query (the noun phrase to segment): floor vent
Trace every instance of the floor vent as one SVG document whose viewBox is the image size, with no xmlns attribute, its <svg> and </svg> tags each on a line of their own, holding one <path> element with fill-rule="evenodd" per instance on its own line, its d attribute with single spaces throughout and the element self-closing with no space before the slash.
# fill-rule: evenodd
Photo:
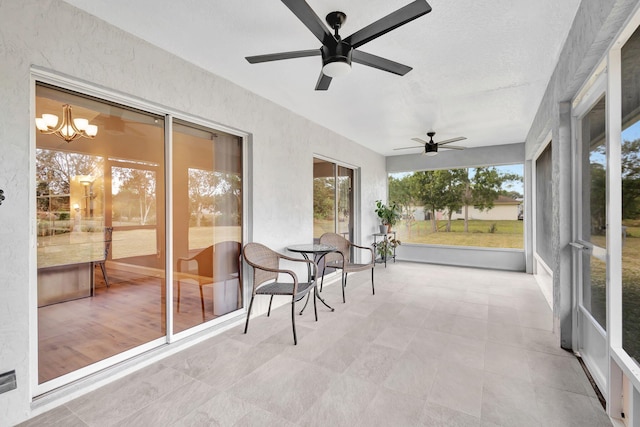
<svg viewBox="0 0 640 427">
<path fill-rule="evenodd" d="M 594 391 L 604 410 L 606 411 L 606 401 L 589 371 L 586 365 L 581 357 L 577 356 L 577 358 L 591 385 Z"/>
</svg>

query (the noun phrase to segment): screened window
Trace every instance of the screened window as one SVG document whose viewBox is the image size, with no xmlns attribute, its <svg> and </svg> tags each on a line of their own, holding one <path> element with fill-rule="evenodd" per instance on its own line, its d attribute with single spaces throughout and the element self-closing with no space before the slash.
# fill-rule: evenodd
<svg viewBox="0 0 640 427">
<path fill-rule="evenodd" d="M 523 248 L 523 232 L 522 209 L 523 197 L 522 176 L 523 172 L 522 165 L 502 166 L 422 171 L 407 173 L 389 174 L 389 200 L 397 203 L 402 208 L 402 220 L 394 227 L 398 239 L 405 243 L 432 244 L 508 248 Z"/>
</svg>

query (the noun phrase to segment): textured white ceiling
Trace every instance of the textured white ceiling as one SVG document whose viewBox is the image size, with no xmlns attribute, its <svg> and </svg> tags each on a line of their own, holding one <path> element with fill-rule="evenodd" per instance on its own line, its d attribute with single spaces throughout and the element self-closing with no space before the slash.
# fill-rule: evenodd
<svg viewBox="0 0 640 427">
<path fill-rule="evenodd" d="M 349 76 L 334 79 L 326 92 L 314 90 L 321 67 L 320 56 L 250 65 L 243 57 L 260 54 L 319 48 L 321 44 L 280 0 L 172 0 L 64 0 L 120 28 L 300 114 L 384 155 L 419 153 L 421 149 L 398 151 L 392 149 L 414 145 L 412 137 L 426 138 L 426 131 L 437 131 L 436 141 L 465 135 L 468 139 L 454 145 L 472 147 L 523 142 L 529 129 L 579 5 L 579 0 L 513 0 L 467 1 L 428 0 L 433 11 L 362 46 L 360 50 L 411 66 L 413 70 L 402 77 L 355 63 Z M 343 38 L 406 4 L 411 0 L 306 0 L 323 21 L 327 13 L 337 10 L 347 13 L 347 20 L 340 32 Z"/>
</svg>

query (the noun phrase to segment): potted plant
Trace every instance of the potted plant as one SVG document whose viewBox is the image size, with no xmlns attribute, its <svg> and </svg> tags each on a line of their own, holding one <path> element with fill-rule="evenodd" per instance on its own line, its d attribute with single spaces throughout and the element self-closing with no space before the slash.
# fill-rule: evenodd
<svg viewBox="0 0 640 427">
<path fill-rule="evenodd" d="M 386 260 L 388 257 L 393 255 L 394 251 L 397 246 L 401 245 L 401 241 L 394 238 L 389 239 L 385 239 L 380 242 L 376 244 L 376 251 L 382 260 Z"/>
<path fill-rule="evenodd" d="M 388 206 L 382 203 L 381 200 L 376 200 L 376 206 L 375 211 L 380 219 L 382 224 L 387 226 L 386 232 L 391 232 L 391 227 L 397 223 L 401 216 L 400 211 L 398 207 L 396 202 L 393 202 Z M 381 226 L 381 232 L 384 233 L 385 232 Z"/>
</svg>

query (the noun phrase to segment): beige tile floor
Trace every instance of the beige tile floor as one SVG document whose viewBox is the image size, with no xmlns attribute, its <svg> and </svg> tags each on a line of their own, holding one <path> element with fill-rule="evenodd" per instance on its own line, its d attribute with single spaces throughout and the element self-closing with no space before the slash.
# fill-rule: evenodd
<svg viewBox="0 0 640 427">
<path fill-rule="evenodd" d="M 337 309 L 332 313 L 319 303 L 317 323 L 310 308 L 297 318 L 298 346 L 293 346 L 289 305 L 275 310 L 269 318 L 261 316 L 251 320 L 248 335 L 243 335 L 241 326 L 235 328 L 35 418 L 23 425 L 98 426 L 365 426 L 611 426 L 575 356 L 559 348 L 552 331 L 552 314 L 532 276 L 518 273 L 428 265 L 400 263 L 376 266 L 376 295 L 372 296 L 368 272 L 349 276 L 346 305 L 342 303 L 338 284 L 325 287 L 323 297 Z"/>
</svg>

